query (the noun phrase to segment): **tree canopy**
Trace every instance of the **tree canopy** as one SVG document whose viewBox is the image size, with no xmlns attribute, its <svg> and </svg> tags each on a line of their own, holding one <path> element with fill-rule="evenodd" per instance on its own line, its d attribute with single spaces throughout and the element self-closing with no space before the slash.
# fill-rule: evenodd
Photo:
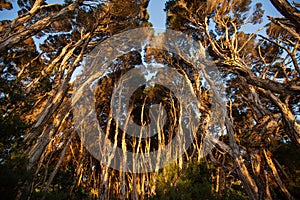
<svg viewBox="0 0 300 200">
<path fill-rule="evenodd" d="M 137 137 L 128 137 L 111 115 L 113 89 L 122 76 L 130 70 L 146 63 L 160 63 L 169 67 L 185 77 L 198 101 L 198 112 L 202 114 L 192 143 L 183 155 L 165 168 L 146 173 L 136 173 L 109 168 L 92 155 L 83 143 L 75 127 L 72 96 L 76 89 L 76 76 L 82 65 L 87 66 L 89 56 L 98 45 L 118 34 L 137 28 L 150 27 L 148 8 L 149 0 L 67 0 L 52 4 L 44 0 L 18 0 L 18 18 L 0 21 L 0 153 L 0 191 L 5 199 L 197 199 L 296 199 L 300 198 L 300 4 L 284 0 L 271 0 L 272 5 L 282 16 L 264 16 L 263 2 L 254 4 L 251 0 L 167 0 L 165 7 L 167 29 L 178 31 L 200 44 L 205 50 L 203 55 L 215 65 L 225 89 L 222 94 L 226 110 L 223 114 L 225 129 L 213 143 L 214 148 L 206 155 L 202 156 L 205 135 L 214 121 L 213 116 L 215 95 L 201 78 L 201 66 L 196 66 L 180 54 L 173 54 L 163 49 L 155 49 L 145 43 L 141 49 L 134 49 L 117 58 L 107 66 L 96 82 L 96 91 L 92 105 L 96 111 L 98 123 L 109 139 L 119 147 L 131 151 L 151 152 L 167 144 L 176 136 L 175 132 L 181 127 L 182 107 L 173 91 L 162 85 L 140 86 L 130 98 L 130 116 L 137 125 L 151 124 L 151 106 L 158 103 L 164 107 L 166 116 L 165 125 L 161 127 L 162 134 L 141 140 Z M 6 9 L 13 9 L 13 3 L 8 0 L 1 0 L 0 13 Z M 257 31 L 252 27 L 260 27 Z"/>
</svg>

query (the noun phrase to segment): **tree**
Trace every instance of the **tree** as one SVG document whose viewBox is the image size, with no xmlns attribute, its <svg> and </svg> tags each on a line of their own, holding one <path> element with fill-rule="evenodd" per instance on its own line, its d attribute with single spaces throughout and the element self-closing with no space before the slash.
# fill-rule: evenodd
<svg viewBox="0 0 300 200">
<path fill-rule="evenodd" d="M 34 197 L 41 191 L 54 193 L 61 190 L 72 196 L 75 191 L 79 191 L 81 187 L 86 188 L 89 192 L 93 189 L 87 186 L 82 179 L 88 166 L 82 164 L 89 160 L 92 156 L 85 156 L 87 152 L 83 150 L 77 135 L 72 129 L 72 115 L 70 107 L 70 93 L 72 89 L 71 77 L 75 69 L 82 61 L 83 56 L 91 50 L 99 42 L 119 32 L 139 26 L 147 26 L 147 17 L 146 8 L 149 1 L 133 1 L 129 2 L 111 1 L 101 1 L 97 2 L 87 1 L 66 1 L 62 4 L 48 4 L 42 0 L 36 1 L 19 1 L 21 9 L 17 18 L 11 21 L 5 21 L 1 23 L 0 43 L 1 61 L 1 106 L 1 118 L 1 125 L 8 136 L 0 139 L 6 145 L 1 147 L 4 153 L 11 144 L 7 143 L 8 138 L 15 137 L 19 143 L 24 137 L 26 144 L 22 141 L 19 148 L 13 150 L 23 149 L 27 152 L 20 155 L 29 158 L 28 168 L 33 175 L 33 179 L 23 180 L 24 187 L 18 187 L 17 198 L 23 198 L 28 195 Z M 67 185 L 57 180 L 57 177 L 71 177 L 76 174 Z M 15 122 L 22 123 L 23 120 L 26 125 L 24 128 Z M 39 41 L 38 48 L 34 42 L 37 38 Z M 73 148 L 77 153 L 74 159 Z M 10 131 L 4 127 L 8 127 L 13 130 Z M 58 144 L 64 144 L 64 148 Z M 58 136 L 62 133 L 62 137 Z"/>
<path fill-rule="evenodd" d="M 268 18 L 272 21 L 268 25 L 267 36 L 259 36 L 255 33 L 249 34 L 243 32 L 243 27 L 249 23 L 255 24 L 260 22 L 263 14 L 260 3 L 256 4 L 253 14 L 248 15 L 251 1 L 170 1 L 167 6 L 169 27 L 186 32 L 206 44 L 210 54 L 226 77 L 229 102 L 228 107 L 229 117 L 227 121 L 228 145 L 231 152 L 219 145 L 219 148 L 227 151 L 239 178 L 242 182 L 248 195 L 252 199 L 269 199 L 277 196 L 275 189 L 271 188 L 272 176 L 276 180 L 274 185 L 280 188 L 284 196 L 290 200 L 292 197 L 280 175 L 279 171 L 281 164 L 275 161 L 272 154 L 279 147 L 279 143 L 292 142 L 299 150 L 299 124 L 295 117 L 299 112 L 299 82 L 299 75 L 297 54 L 299 54 L 297 34 L 298 21 L 295 22 L 299 12 L 297 8 L 293 7 L 286 1 L 271 1 L 286 18 Z M 285 75 L 281 76 L 281 71 L 285 71 Z M 288 46 L 280 44 L 289 42 Z M 275 25 L 278 30 L 275 35 Z M 218 159 L 213 159 L 218 164 Z"/>
<path fill-rule="evenodd" d="M 112 88 L 123 74 L 135 66 L 152 59 L 167 65 L 182 74 L 191 85 L 200 103 L 201 118 L 195 139 L 185 154 L 168 167 L 156 172 L 138 174 L 110 169 L 94 158 L 84 146 L 74 128 L 74 119 L 71 101 L 74 84 L 72 80 L 75 70 L 86 60 L 85 55 L 89 53 L 100 43 L 114 35 L 136 27 L 149 27 L 147 8 L 149 1 L 145 0 L 126 1 L 122 0 L 101 1 L 67 0 L 60 4 L 48 4 L 43 0 L 29 1 L 18 1 L 20 9 L 17 19 L 0 21 L 0 99 L 1 105 L 0 128 L 2 132 L 0 142 L 1 158 L 0 162 L 1 178 L 8 180 L 1 183 L 1 192 L 11 188 L 6 198 L 57 198 L 66 199 L 99 198 L 103 199 L 114 198 L 164 198 L 168 195 L 180 194 L 180 198 L 196 198 L 203 197 L 221 199 L 243 198 L 256 199 L 291 199 L 299 197 L 299 176 L 297 164 L 300 144 L 299 105 L 300 90 L 299 49 L 299 3 L 290 4 L 287 0 L 270 0 L 283 17 L 269 17 L 269 23 L 261 27 L 266 29 L 266 34 L 250 33 L 245 32 L 245 27 L 261 23 L 264 15 L 261 3 L 257 3 L 251 11 L 251 0 L 214 1 L 210 0 L 169 0 L 166 5 L 167 19 L 167 28 L 180 31 L 200 42 L 207 50 L 207 54 L 214 62 L 223 78 L 225 88 L 227 111 L 225 118 L 226 130 L 214 144 L 215 148 L 205 158 L 201 158 L 201 146 L 203 142 L 203 134 L 212 122 L 212 103 L 213 95 L 200 79 L 200 66 L 194 66 L 181 55 L 175 55 L 165 51 L 145 46 L 146 57 L 142 58 L 140 52 L 134 51 L 120 57 L 107 68 L 107 74 L 98 81 L 95 104 L 99 124 L 109 133 L 109 138 L 120 146 L 125 139 L 126 148 L 146 150 L 147 145 L 154 149 L 161 143 L 155 137 L 137 144 L 135 137 L 115 137 L 122 133 L 114 122 L 108 124 Z M 165 143 L 169 143 L 178 124 L 180 106 L 171 91 L 158 84 L 151 87 L 141 87 L 135 92 L 130 101 L 132 108 L 131 117 L 138 123 L 149 123 L 150 106 L 155 103 L 161 103 L 165 105 L 168 117 L 164 132 Z M 4 1 L 0 3 L 0 9 L 11 9 L 11 3 Z M 287 158 L 295 160 L 295 165 L 288 164 Z M 294 152 L 290 156 L 285 152 Z"/>
</svg>

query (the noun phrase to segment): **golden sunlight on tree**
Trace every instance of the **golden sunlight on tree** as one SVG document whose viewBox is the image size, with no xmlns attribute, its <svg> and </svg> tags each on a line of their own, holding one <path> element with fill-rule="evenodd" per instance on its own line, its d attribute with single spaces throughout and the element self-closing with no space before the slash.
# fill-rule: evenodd
<svg viewBox="0 0 300 200">
<path fill-rule="evenodd" d="M 168 0 L 165 5 L 166 19 L 166 32 L 153 32 L 147 8 L 150 0 L 60 0 L 55 2 L 42 0 L 0 0 L 0 14 L 9 11 L 19 13 L 15 19 L 0 19 L 0 192 L 3 199 L 255 199 L 300 199 L 300 13 L 300 3 L 283 0 L 270 0 L 271 4 L 282 16 L 265 16 L 264 2 L 256 3 L 250 0 Z M 104 133 L 104 143 L 94 138 L 89 140 L 89 146 L 85 143 L 91 136 L 86 134 L 84 139 L 78 127 L 93 131 L 95 127 Z M 135 160 L 123 152 L 127 152 L 143 161 L 138 170 L 126 166 L 135 166 Z M 162 150 L 172 145 L 175 141 L 181 141 L 179 145 L 164 154 Z M 74 102 L 84 99 L 91 105 L 79 104 L 77 108 Z M 158 153 L 156 163 L 150 158 L 154 153 Z M 152 83 L 154 76 L 164 81 Z M 84 88 L 93 88 L 95 92 L 88 97 L 90 91 Z M 134 70 L 141 70 L 129 77 L 128 73 Z M 169 87 L 168 82 L 177 85 L 176 89 Z M 102 153 L 100 158 L 91 149 Z M 83 85 L 77 85 L 81 80 L 87 80 Z M 173 73 L 163 74 L 166 68 Z M 176 158 L 169 162 L 169 154 Z M 99 63 L 96 73 L 92 68 Z M 94 116 L 94 121 L 84 121 Z M 260 27 L 254 31 L 248 27 Z M 139 86 L 132 92 L 133 85 Z M 176 30 L 177 36 L 172 35 Z"/>
</svg>

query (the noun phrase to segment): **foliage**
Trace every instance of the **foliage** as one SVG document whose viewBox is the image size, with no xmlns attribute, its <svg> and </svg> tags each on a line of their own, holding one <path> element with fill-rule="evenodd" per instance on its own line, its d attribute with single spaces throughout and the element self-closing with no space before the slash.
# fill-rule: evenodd
<svg viewBox="0 0 300 200">
<path fill-rule="evenodd" d="M 224 195 L 220 196 L 217 193 L 213 192 L 212 188 L 215 183 L 210 174 L 217 169 L 212 165 L 204 162 L 198 163 L 194 161 L 185 164 L 183 169 L 179 169 L 177 165 L 170 165 L 162 170 L 157 176 L 156 181 L 156 188 L 157 186 L 156 194 L 150 198 L 157 199 L 244 199 L 245 197 L 243 191 L 241 187 L 230 187 L 225 191 Z"/>
<path fill-rule="evenodd" d="M 1 163 L 0 168 L 0 180 L 1 178 L 0 186 L 1 198 L 6 199 L 13 199 L 17 198 L 19 194 L 19 190 L 23 187 L 23 184 L 32 179 L 32 174 L 26 167 L 28 162 L 26 158 L 24 158 L 23 152 L 11 152 L 10 151 L 9 156 L 6 157 L 4 162 Z"/>
</svg>

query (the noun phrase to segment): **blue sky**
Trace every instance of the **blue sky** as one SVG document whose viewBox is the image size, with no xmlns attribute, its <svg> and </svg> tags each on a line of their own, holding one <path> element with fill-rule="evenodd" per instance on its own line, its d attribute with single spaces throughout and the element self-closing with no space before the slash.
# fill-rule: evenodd
<svg viewBox="0 0 300 200">
<path fill-rule="evenodd" d="M 153 27 L 158 28 L 165 28 L 166 17 L 166 13 L 162 10 L 164 9 L 166 0 L 150 0 L 150 2 L 148 6 L 148 12 L 150 16 L 149 21 L 152 23 Z"/>
</svg>

